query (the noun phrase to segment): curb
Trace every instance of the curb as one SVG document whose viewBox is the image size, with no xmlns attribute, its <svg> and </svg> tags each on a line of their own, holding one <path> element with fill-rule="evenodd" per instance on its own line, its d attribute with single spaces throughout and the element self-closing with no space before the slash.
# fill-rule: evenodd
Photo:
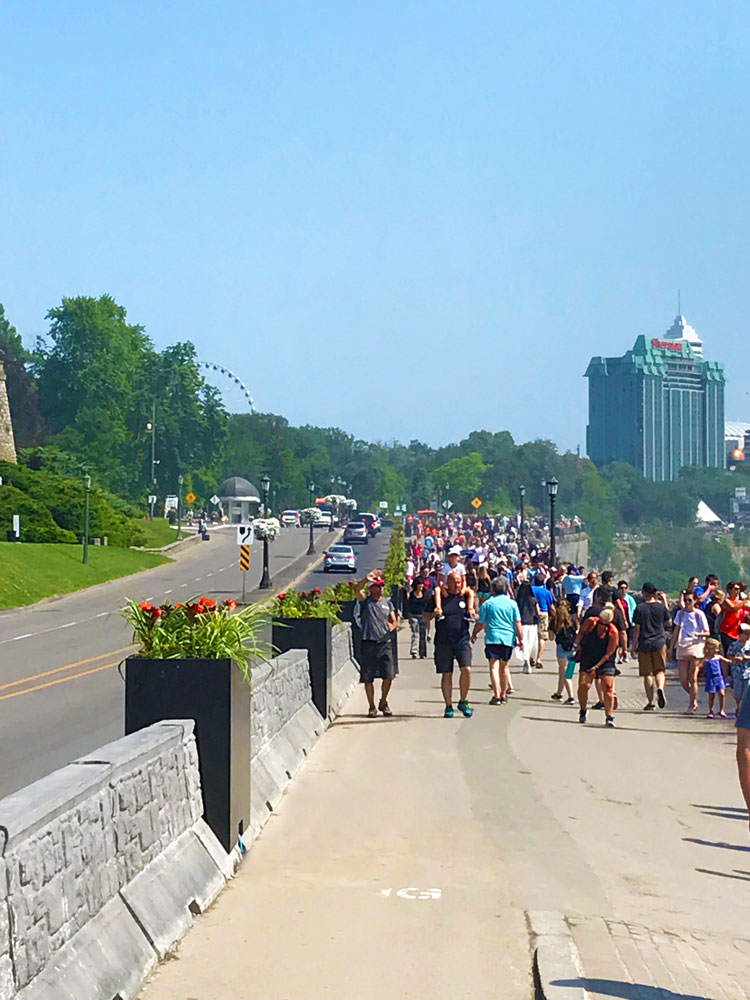
<svg viewBox="0 0 750 1000">
<path fill-rule="evenodd" d="M 555 911 L 533 910 L 525 913 L 533 954 L 533 969 L 536 1000 L 590 1000 L 590 995 L 582 985 L 576 985 L 582 981 L 582 965 L 571 931 L 562 913 Z"/>
</svg>

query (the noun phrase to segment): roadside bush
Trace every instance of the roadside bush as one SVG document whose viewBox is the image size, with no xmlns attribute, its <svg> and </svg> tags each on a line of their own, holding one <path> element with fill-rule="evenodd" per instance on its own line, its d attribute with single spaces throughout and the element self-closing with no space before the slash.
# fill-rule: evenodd
<svg viewBox="0 0 750 1000">
<path fill-rule="evenodd" d="M 13 514 L 19 514 L 21 523 L 21 539 L 27 542 L 56 542 L 73 543 L 77 541 L 75 533 L 63 529 L 54 520 L 49 510 L 42 502 L 38 501 L 11 485 L 3 478 L 4 485 L 0 486 L 0 541 L 6 541 L 8 531 L 13 527 Z"/>
<path fill-rule="evenodd" d="M 43 505 L 59 528 L 75 537 L 83 531 L 85 507 L 85 487 L 82 480 L 67 478 L 45 470 L 37 470 L 0 461 L 0 474 L 4 483 L 8 483 L 38 504 Z M 89 500 L 89 532 L 91 537 L 107 536 L 110 544 L 121 547 L 146 544 L 146 535 L 138 521 L 127 515 L 124 511 L 137 510 L 133 506 L 103 491 L 91 489 Z"/>
<path fill-rule="evenodd" d="M 406 562 L 406 551 L 404 526 L 402 521 L 395 521 L 393 528 L 389 548 L 386 559 L 384 573 L 385 580 L 388 585 L 401 587 L 405 586 Z"/>
</svg>

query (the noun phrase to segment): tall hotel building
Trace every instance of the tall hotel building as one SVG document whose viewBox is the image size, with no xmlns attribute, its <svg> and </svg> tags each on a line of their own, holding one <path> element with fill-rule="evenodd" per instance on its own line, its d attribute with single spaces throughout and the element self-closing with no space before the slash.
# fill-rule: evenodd
<svg viewBox="0 0 750 1000">
<path fill-rule="evenodd" d="M 618 358 L 593 357 L 584 375 L 589 379 L 589 422 L 587 430 L 587 449 L 589 457 L 598 465 L 619 461 L 631 464 L 643 472 L 645 478 L 656 481 L 677 480 L 682 466 L 723 467 L 725 463 L 724 426 L 724 396 L 725 374 L 722 363 L 703 360 L 703 344 L 696 331 L 679 314 L 663 338 L 638 337 L 633 348 Z"/>
</svg>

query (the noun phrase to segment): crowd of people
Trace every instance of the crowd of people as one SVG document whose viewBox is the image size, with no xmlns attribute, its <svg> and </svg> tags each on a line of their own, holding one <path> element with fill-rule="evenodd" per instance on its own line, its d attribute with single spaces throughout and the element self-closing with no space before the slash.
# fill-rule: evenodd
<svg viewBox="0 0 750 1000">
<path fill-rule="evenodd" d="M 580 723 L 588 722 L 592 687 L 596 696 L 592 708 L 604 711 L 604 725 L 614 728 L 617 705 L 616 679 L 630 655 L 637 660 L 646 698 L 644 712 L 666 707 L 666 663 L 675 662 L 681 685 L 688 694 L 687 715 L 700 711 L 700 675 L 704 678 L 709 718 L 727 718 L 729 709 L 736 713 L 750 681 L 750 603 L 744 583 L 731 580 L 723 590 L 716 575 L 710 573 L 703 582 L 692 576 L 676 601 L 648 581 L 633 595 L 627 580 L 616 580 L 610 571 L 599 572 L 572 565 L 549 566 L 548 528 L 541 518 L 518 525 L 515 519 L 458 515 L 425 522 L 415 518 L 407 529 L 407 594 L 403 611 L 411 627 L 411 657 L 426 659 L 431 642 L 436 671 L 441 677 L 446 717 L 453 717 L 453 671 L 459 670 L 459 698 L 455 708 L 468 718 L 474 713 L 469 700 L 473 647 L 484 634 L 484 653 L 489 665 L 492 705 L 504 705 L 513 691 L 510 666 L 517 664 L 525 674 L 542 667 L 542 654 L 548 642 L 554 645 L 558 670 L 552 699 L 578 706 Z M 395 666 L 382 637 L 397 627 L 398 618 L 376 572 L 360 582 L 358 595 L 364 603 L 368 587 L 371 599 L 360 607 L 365 662 L 362 679 L 368 689 L 379 676 L 388 686 L 376 707 L 373 690 L 368 690 L 369 712 L 374 716 L 388 708 L 387 697 Z"/>
<path fill-rule="evenodd" d="M 674 599 L 648 580 L 633 594 L 628 581 L 577 565 L 550 565 L 549 536 L 541 519 L 519 525 L 512 519 L 458 515 L 424 522 L 416 518 L 407 528 L 407 593 L 403 610 L 411 631 L 410 656 L 424 660 L 432 643 L 434 665 L 441 682 L 445 718 L 454 718 L 454 669 L 459 668 L 457 710 L 467 719 L 474 714 L 469 700 L 473 647 L 482 634 L 492 693 L 488 704 L 502 707 L 513 693 L 511 666 L 515 662 L 524 674 L 542 668 L 542 655 L 547 643 L 554 644 L 558 675 L 551 699 L 578 706 L 579 722 L 587 724 L 592 687 L 597 698 L 592 707 L 603 711 L 605 728 L 614 729 L 617 704 L 616 678 L 632 655 L 644 684 L 646 713 L 667 707 L 666 670 L 671 662 L 688 697 L 686 716 L 700 711 L 700 684 L 702 675 L 709 719 L 735 716 L 738 735 L 737 757 L 742 790 L 750 809 L 750 597 L 743 581 L 728 581 L 724 587 L 716 574 L 689 578 L 683 591 Z M 383 592 L 384 581 L 376 570 L 358 583 L 356 619 L 362 634 L 360 665 L 371 717 L 392 714 L 387 698 L 397 669 L 391 640 L 400 620 L 395 605 Z M 380 701 L 375 705 L 375 680 L 382 681 Z"/>
</svg>

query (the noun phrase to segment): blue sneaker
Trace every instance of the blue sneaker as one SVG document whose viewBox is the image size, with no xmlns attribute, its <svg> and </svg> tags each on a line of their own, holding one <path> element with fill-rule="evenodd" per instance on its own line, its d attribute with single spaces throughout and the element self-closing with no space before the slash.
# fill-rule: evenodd
<svg viewBox="0 0 750 1000">
<path fill-rule="evenodd" d="M 470 718 L 473 714 L 473 708 L 469 705 L 468 701 L 462 700 L 458 702 L 458 709 L 466 718 Z"/>
<path fill-rule="evenodd" d="M 445 718 L 454 718 L 454 710 L 452 705 L 450 705 L 445 708 L 444 715 Z"/>
</svg>

